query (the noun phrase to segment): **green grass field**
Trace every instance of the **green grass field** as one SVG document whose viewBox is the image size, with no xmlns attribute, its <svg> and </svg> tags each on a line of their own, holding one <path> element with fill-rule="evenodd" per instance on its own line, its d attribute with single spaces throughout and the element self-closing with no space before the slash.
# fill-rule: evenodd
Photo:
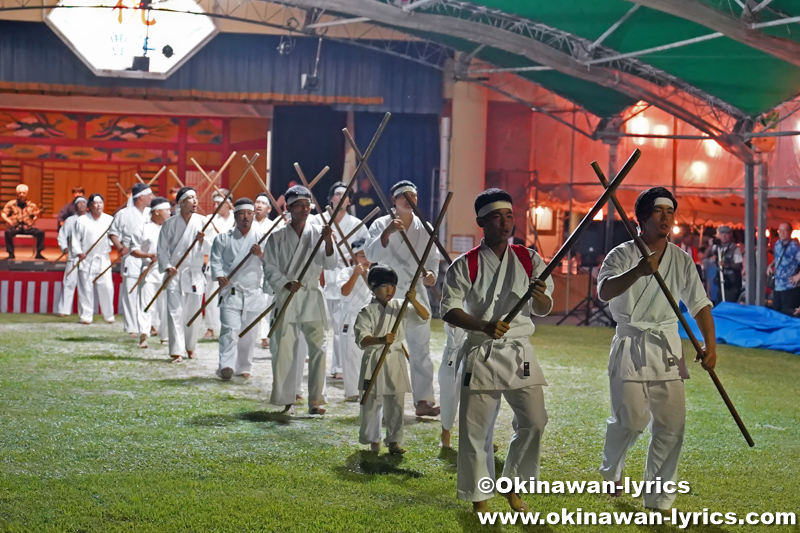
<svg viewBox="0 0 800 533">
<path fill-rule="evenodd" d="M 459 531 L 526 530 L 523 526 L 480 526 L 468 503 L 455 499 L 455 454 L 439 453 L 439 420 L 418 420 L 406 408 L 406 456 L 370 456 L 357 442 L 358 406 L 341 402 L 341 391 L 331 381 L 329 411 L 323 418 L 306 416 L 304 407 L 292 419 L 278 414 L 267 404 L 268 382 L 260 378 L 222 383 L 214 377 L 217 343 L 201 343 L 200 359 L 177 367 L 166 362 L 166 349 L 141 350 L 116 327 L 102 324 L 80 327 L 74 320 L 26 315 L 0 315 L 0 531 L 387 531 Z M 761 512 L 800 511 L 800 410 L 800 358 L 789 354 L 721 346 L 717 372 L 757 444 L 749 449 L 708 377 L 696 364 L 687 386 L 688 426 L 679 479 L 689 481 L 692 493 L 679 496 L 676 505 L 681 511 Z M 597 480 L 608 407 L 606 368 L 611 329 L 542 326 L 534 337 L 534 345 L 549 383 L 545 394 L 550 419 L 543 443 L 542 479 L 554 481 Z M 640 510 L 641 502 L 627 495 L 615 501 L 603 495 L 525 495 L 532 510 L 557 511 L 566 508 L 598 512 Z M 510 410 L 504 405 L 495 432 L 501 463 L 511 434 Z M 699 526 L 692 526 L 691 531 L 800 531 L 797 526 Z M 646 450 L 646 438 L 630 452 L 626 475 L 641 480 Z M 534 531 L 598 531 L 601 527 L 557 526 L 530 528 Z M 437 363 L 444 339 L 440 323 L 435 323 L 432 350 Z M 256 372 L 269 366 L 266 351 L 256 350 Z M 497 496 L 490 502 L 493 510 L 506 510 L 505 500 Z M 640 527 L 651 531 L 678 531 L 677 526 Z M 621 526 L 602 530 L 634 531 L 640 526 Z"/>
</svg>

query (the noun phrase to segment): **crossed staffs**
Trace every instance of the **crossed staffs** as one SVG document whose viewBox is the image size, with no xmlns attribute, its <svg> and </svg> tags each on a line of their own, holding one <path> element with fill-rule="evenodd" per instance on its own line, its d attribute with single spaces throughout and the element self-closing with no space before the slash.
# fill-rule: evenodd
<svg viewBox="0 0 800 533">
<path fill-rule="evenodd" d="M 660 288 L 689 338 L 697 354 L 698 358 L 702 360 L 706 354 L 691 328 L 666 284 L 660 272 L 656 270 L 653 275 Z M 739 429 L 750 447 L 755 445 L 753 440 L 716 374 L 713 368 L 707 371 Z M 643 257 L 650 257 L 650 250 L 635 229 L 621 204 L 613 193 L 609 198 L 614 205 L 629 234 Z M 608 182 L 597 162 L 592 162 L 592 167 L 604 188 L 609 189 Z"/>
</svg>

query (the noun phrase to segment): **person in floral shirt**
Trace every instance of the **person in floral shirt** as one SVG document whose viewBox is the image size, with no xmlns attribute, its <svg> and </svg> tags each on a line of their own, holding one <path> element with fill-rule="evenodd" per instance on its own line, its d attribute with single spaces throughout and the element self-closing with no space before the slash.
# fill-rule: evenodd
<svg viewBox="0 0 800 533">
<path fill-rule="evenodd" d="M 775 260 L 768 267 L 767 274 L 774 274 L 773 309 L 784 314 L 791 315 L 800 304 L 800 288 L 798 284 L 800 280 L 800 243 L 795 239 L 791 238 L 792 226 L 784 222 L 778 227 L 779 240 L 775 243 L 773 252 Z"/>
<path fill-rule="evenodd" d="M 22 183 L 16 186 L 17 199 L 7 202 L 0 216 L 6 225 L 5 240 L 9 260 L 15 258 L 14 237 L 21 234 L 34 236 L 36 240 L 36 259 L 46 259 L 42 254 L 44 247 L 44 232 L 33 226 L 41 211 L 36 204 L 27 200 L 28 186 Z"/>
</svg>

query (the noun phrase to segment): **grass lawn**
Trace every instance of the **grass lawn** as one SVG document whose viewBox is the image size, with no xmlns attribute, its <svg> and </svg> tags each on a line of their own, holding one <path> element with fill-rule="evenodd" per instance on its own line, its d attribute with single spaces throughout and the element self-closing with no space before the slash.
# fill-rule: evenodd
<svg viewBox="0 0 800 533">
<path fill-rule="evenodd" d="M 199 359 L 178 367 L 167 363 L 166 348 L 141 350 L 114 325 L 79 326 L 74 320 L 31 315 L 0 315 L 0 531 L 381 531 L 466 531 L 525 530 L 522 526 L 481 526 L 470 512 L 471 505 L 455 499 L 455 454 L 439 453 L 439 420 L 416 420 L 407 398 L 405 457 L 371 456 L 357 443 L 358 405 L 342 402 L 341 385 L 329 381 L 329 411 L 323 418 L 306 416 L 304 407 L 293 418 L 277 415 L 268 403 L 268 352 L 256 349 L 256 378 L 222 383 L 214 377 L 217 343 L 202 342 Z M 697 364 L 687 385 L 688 425 L 679 478 L 690 483 L 691 493 L 677 496 L 680 511 L 758 512 L 800 511 L 800 410 L 800 358 L 784 353 L 720 346 L 718 374 L 757 444 L 748 448 L 713 385 Z M 550 421 L 543 442 L 542 479 L 553 481 L 597 480 L 608 408 L 607 355 L 612 329 L 541 326 L 533 341 L 549 384 L 545 392 Z M 603 495 L 525 495 L 533 510 L 559 512 L 564 508 L 597 512 L 641 510 L 641 502 L 627 495 L 615 501 Z M 497 461 L 502 463 L 511 433 L 511 411 L 504 405 L 496 426 Z M 692 526 L 691 531 L 800 531 L 797 526 L 699 526 Z M 646 438 L 630 452 L 625 475 L 641 480 L 646 450 Z M 434 324 L 432 349 L 437 368 L 444 339 L 440 322 Z M 600 527 L 557 525 L 531 528 L 535 531 L 598 531 Z M 506 510 L 505 500 L 496 496 L 491 503 L 494 510 Z M 656 531 L 679 531 L 675 526 L 641 527 Z M 602 530 L 634 531 L 640 526 L 619 526 Z"/>
</svg>

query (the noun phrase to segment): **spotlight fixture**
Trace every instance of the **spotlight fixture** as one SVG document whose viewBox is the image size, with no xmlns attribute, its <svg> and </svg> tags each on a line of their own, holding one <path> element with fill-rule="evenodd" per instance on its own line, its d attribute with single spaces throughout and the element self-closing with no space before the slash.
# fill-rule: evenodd
<svg viewBox="0 0 800 533">
<path fill-rule="evenodd" d="M 170 58 L 174 55 L 174 51 L 172 47 L 169 45 L 165 45 L 162 49 L 162 53 L 165 57 L 169 59 Z"/>
</svg>

